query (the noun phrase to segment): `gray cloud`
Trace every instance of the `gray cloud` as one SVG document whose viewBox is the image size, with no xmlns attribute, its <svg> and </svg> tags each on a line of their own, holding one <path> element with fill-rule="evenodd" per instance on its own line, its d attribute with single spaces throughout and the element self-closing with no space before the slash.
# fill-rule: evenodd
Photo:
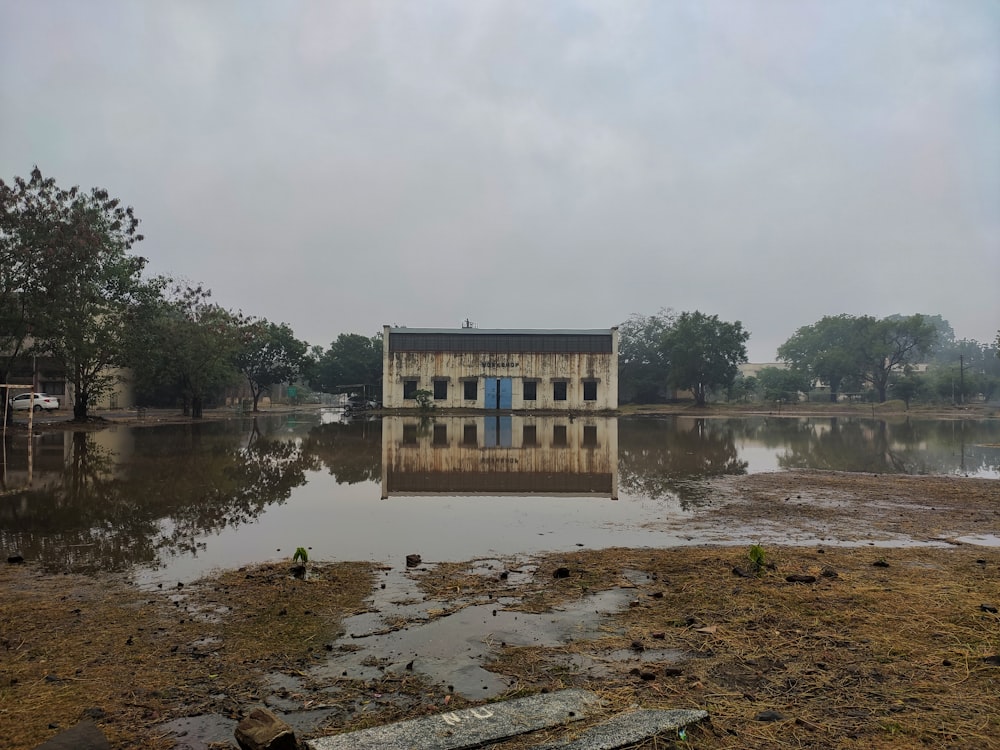
<svg viewBox="0 0 1000 750">
<path fill-rule="evenodd" d="M 740 319 L 751 331 L 751 357 L 763 361 L 797 328 L 828 314 L 933 313 L 951 320 L 958 335 L 991 341 L 1000 325 L 1000 35 L 1000 13 L 992 3 L 677 2 L 155 3 L 0 0 L 0 176 L 26 174 L 34 163 L 64 184 L 102 185 L 135 206 L 148 239 L 139 247 L 154 269 L 206 282 L 222 304 L 290 324 L 301 337 L 324 346 L 342 331 L 373 333 L 384 323 L 449 327 L 468 317 L 487 327 L 599 327 L 666 306 Z"/>
</svg>

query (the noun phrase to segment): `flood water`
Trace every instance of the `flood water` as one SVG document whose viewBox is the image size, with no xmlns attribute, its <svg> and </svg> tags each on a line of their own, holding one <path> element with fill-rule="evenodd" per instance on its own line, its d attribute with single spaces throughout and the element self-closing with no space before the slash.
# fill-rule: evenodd
<svg viewBox="0 0 1000 750">
<path fill-rule="evenodd" d="M 1000 420 L 966 421 L 842 418 L 534 417 L 388 417 L 378 420 L 345 422 L 337 411 L 322 411 L 191 425 L 116 427 L 92 433 L 44 432 L 34 435 L 29 466 L 27 435 L 7 436 L 0 510 L 0 545 L 6 555 L 18 553 L 53 570 L 126 572 L 145 580 L 191 580 L 212 569 L 290 557 L 297 547 L 308 547 L 313 560 L 378 560 L 401 567 L 406 554 L 420 554 L 426 563 L 584 547 L 651 546 L 698 543 L 700 539 L 649 530 L 647 524 L 666 517 L 685 518 L 711 499 L 703 480 L 717 476 L 800 468 L 882 473 L 939 474 L 1000 478 Z"/>
</svg>

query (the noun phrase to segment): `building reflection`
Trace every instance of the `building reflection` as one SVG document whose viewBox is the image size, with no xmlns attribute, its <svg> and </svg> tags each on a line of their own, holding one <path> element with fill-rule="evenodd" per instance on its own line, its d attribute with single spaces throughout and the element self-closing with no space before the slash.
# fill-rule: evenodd
<svg viewBox="0 0 1000 750">
<path fill-rule="evenodd" d="M 388 417 L 382 421 L 382 497 L 425 495 L 594 495 L 618 499 L 618 435 L 616 418 L 553 416 L 477 416 L 436 418 Z"/>
</svg>

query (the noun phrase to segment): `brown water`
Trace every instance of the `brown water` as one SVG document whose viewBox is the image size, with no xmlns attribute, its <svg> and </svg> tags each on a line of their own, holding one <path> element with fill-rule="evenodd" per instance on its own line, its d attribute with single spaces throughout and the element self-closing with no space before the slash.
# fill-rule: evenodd
<svg viewBox="0 0 1000 750">
<path fill-rule="evenodd" d="M 579 547 L 698 544 L 698 537 L 649 530 L 655 521 L 690 518 L 712 501 L 707 478 L 798 467 L 882 473 L 934 473 L 1000 478 L 1000 421 L 966 421 L 756 417 L 739 419 L 506 417 L 391 418 L 345 423 L 337 412 L 312 412 L 271 418 L 140 428 L 117 427 L 93 433 L 49 432 L 34 436 L 29 467 L 26 435 L 7 437 L 0 502 L 0 552 L 25 556 L 55 570 L 136 572 L 143 579 L 188 580 L 210 569 L 290 556 L 298 546 L 307 547 L 315 559 L 377 560 L 400 565 L 406 554 L 420 553 L 425 561 L 459 560 Z M 743 529 L 713 529 L 713 543 L 721 536 L 741 542 Z"/>
</svg>

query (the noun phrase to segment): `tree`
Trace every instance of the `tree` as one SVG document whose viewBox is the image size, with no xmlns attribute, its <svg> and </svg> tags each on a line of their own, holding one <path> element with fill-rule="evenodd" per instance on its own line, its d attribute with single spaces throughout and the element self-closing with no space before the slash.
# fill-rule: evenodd
<svg viewBox="0 0 1000 750">
<path fill-rule="evenodd" d="M 244 318 L 237 321 L 240 343 L 235 358 L 235 366 L 247 380 L 253 401 L 253 411 L 257 413 L 260 394 L 269 391 L 273 385 L 290 382 L 298 376 L 303 366 L 307 353 L 307 344 L 295 338 L 292 329 L 286 324 L 275 324 L 262 319 Z"/>
<path fill-rule="evenodd" d="M 38 267 L 37 254 L 33 245 L 21 241 L 19 222 L 20 208 L 16 193 L 0 180 L 0 383 L 10 383 L 10 375 L 28 347 L 30 328 L 30 290 L 37 288 L 33 276 Z M 0 395 L 6 403 L 8 396 L 5 387 Z M 12 412 L 7 410 L 7 419 L 12 420 Z"/>
<path fill-rule="evenodd" d="M 671 310 L 661 309 L 658 314 L 647 316 L 634 314 L 619 326 L 619 392 L 624 402 L 653 403 L 665 400 L 666 395 L 668 364 L 662 346 L 663 336 L 673 323 L 675 317 Z"/>
<path fill-rule="evenodd" d="M 663 337 L 663 348 L 670 367 L 668 381 L 674 387 L 692 390 L 697 406 L 704 406 L 710 389 L 718 387 L 730 387 L 738 372 L 738 364 L 747 361 L 745 344 L 750 336 L 739 321 L 732 323 L 721 321 L 714 315 L 710 316 L 696 311 L 682 313 Z"/>
<path fill-rule="evenodd" d="M 176 395 L 183 400 L 184 412 L 201 419 L 205 398 L 236 382 L 240 376 L 235 363 L 240 343 L 237 319 L 233 314 L 209 301 L 210 293 L 199 286 L 176 285 L 166 297 L 136 310 L 130 330 L 129 361 L 135 377 L 137 390 L 144 393 L 158 392 Z"/>
<path fill-rule="evenodd" d="M 807 374 L 810 379 L 825 382 L 830 387 L 830 400 L 835 402 L 845 380 L 855 377 L 861 368 L 855 337 L 856 331 L 856 320 L 849 315 L 825 316 L 817 323 L 799 328 L 794 335 L 778 348 L 779 359 L 790 364 L 794 370 Z"/>
<path fill-rule="evenodd" d="M 382 378 L 382 342 L 380 336 L 368 337 L 357 334 L 346 334 L 342 333 L 319 358 L 313 375 L 314 381 L 310 384 L 318 390 L 331 393 L 339 387 L 355 385 L 366 386 L 379 386 Z"/>
<path fill-rule="evenodd" d="M 773 367 L 761 368 L 757 375 L 758 386 L 764 401 L 775 401 L 794 402 L 799 400 L 799 394 L 808 392 L 810 388 L 810 379 L 806 374 L 798 370 Z"/>
<path fill-rule="evenodd" d="M 748 402 L 753 399 L 757 392 L 759 384 L 756 377 L 738 374 L 728 391 L 727 398 L 730 401 Z"/>
<path fill-rule="evenodd" d="M 32 336 L 31 349 L 34 353 L 51 355 L 63 363 L 68 381 L 75 387 L 74 420 L 87 420 L 90 403 L 116 381 L 110 370 L 122 365 L 125 327 L 130 307 L 160 291 L 141 277 L 147 260 L 129 253 L 134 244 L 142 240 L 135 213 L 103 189 L 59 188 L 52 178 L 44 178 L 36 166 L 28 180 L 16 177 L 12 186 L 0 183 L 3 225 L 0 229 L 6 250 L 19 258 L 20 289 L 15 287 L 21 309 L 19 314 L 8 304 L 5 314 L 26 322 Z M 14 335 L 21 336 L 23 330 L 15 326 Z"/>
<path fill-rule="evenodd" d="M 879 402 L 885 402 L 888 386 L 895 373 L 906 373 L 916 358 L 930 351 L 938 336 L 937 329 L 920 314 L 907 317 L 894 316 L 881 320 L 868 316 L 856 319 L 861 370 L 859 374 L 864 382 L 868 382 L 876 390 Z"/>
<path fill-rule="evenodd" d="M 964 403 L 969 395 L 980 396 L 989 400 L 1000 387 L 1000 360 L 996 355 L 992 344 L 981 344 L 975 340 L 963 339 L 958 341 L 953 340 L 944 346 L 939 345 L 935 347 L 933 357 L 926 374 L 929 390 L 940 399 Z"/>
</svg>

